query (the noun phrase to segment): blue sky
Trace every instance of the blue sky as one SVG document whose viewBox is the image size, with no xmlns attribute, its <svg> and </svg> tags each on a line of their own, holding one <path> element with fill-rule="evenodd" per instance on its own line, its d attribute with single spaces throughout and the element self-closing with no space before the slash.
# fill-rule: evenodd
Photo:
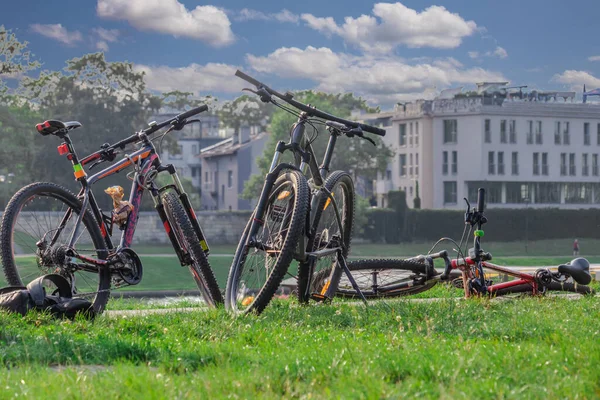
<svg viewBox="0 0 600 400">
<path fill-rule="evenodd" d="M 398 3 L 339 0 L 272 1 L 248 2 L 236 0 L 201 2 L 182 0 L 26 0 L 3 2 L 0 23 L 13 30 L 21 40 L 28 40 L 30 48 L 46 69 L 61 69 L 66 59 L 101 50 L 110 61 L 130 61 L 147 73 L 148 88 L 158 91 L 177 89 L 226 98 L 236 96 L 244 83 L 231 75 L 238 67 L 279 89 L 318 89 L 333 92 L 353 92 L 383 106 L 415 98 L 430 98 L 444 88 L 472 85 L 481 80 L 504 80 L 540 89 L 579 90 L 585 82 L 588 89 L 600 87 L 600 45 L 597 18 L 600 13 L 600 2 L 592 0 L 571 1 L 525 0 L 484 1 L 462 0 L 428 2 L 409 0 Z"/>
</svg>

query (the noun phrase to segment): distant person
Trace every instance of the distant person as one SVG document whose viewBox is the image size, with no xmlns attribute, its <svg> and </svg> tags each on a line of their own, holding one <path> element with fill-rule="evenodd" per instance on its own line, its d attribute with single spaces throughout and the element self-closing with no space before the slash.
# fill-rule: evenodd
<svg viewBox="0 0 600 400">
<path fill-rule="evenodd" d="M 574 256 L 578 256 L 579 254 L 579 244 L 578 239 L 575 239 L 573 243 L 573 254 Z"/>
</svg>

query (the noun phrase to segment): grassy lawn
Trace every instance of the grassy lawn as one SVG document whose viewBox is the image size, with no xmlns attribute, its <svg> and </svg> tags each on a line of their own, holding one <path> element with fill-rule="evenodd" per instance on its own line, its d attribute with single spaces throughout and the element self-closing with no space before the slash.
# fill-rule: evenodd
<svg viewBox="0 0 600 400">
<path fill-rule="evenodd" d="M 512 301 L 496 302 L 485 300 L 458 301 L 449 299 L 433 303 L 395 302 L 365 308 L 342 302 L 329 306 L 298 307 L 294 302 L 279 300 L 259 317 L 232 318 L 222 310 L 137 317 L 101 317 L 94 321 L 60 322 L 35 313 L 25 318 L 0 313 L 0 362 L 5 368 L 0 375 L 0 398 L 167 398 L 441 398 L 597 398 L 600 394 L 600 311 L 597 298 L 585 298 L 579 301 L 551 298 L 525 298 Z"/>
</svg>

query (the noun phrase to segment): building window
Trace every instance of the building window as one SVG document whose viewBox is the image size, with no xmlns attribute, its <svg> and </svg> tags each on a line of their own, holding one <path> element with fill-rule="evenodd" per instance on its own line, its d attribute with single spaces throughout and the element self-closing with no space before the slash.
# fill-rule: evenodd
<svg viewBox="0 0 600 400">
<path fill-rule="evenodd" d="M 522 204 L 530 202 L 529 187 L 529 183 L 510 182 L 506 182 L 506 203 L 513 204 Z"/>
<path fill-rule="evenodd" d="M 575 153 L 570 153 L 569 156 L 569 175 L 573 176 L 577 175 L 576 174 Z"/>
<path fill-rule="evenodd" d="M 561 125 L 560 121 L 556 121 L 555 124 L 554 139 L 554 143 L 560 145 L 561 143 Z"/>
<path fill-rule="evenodd" d="M 448 152 L 444 150 L 443 155 L 442 174 L 445 175 L 449 174 L 448 173 L 448 162 L 449 164 L 448 157 Z"/>
<path fill-rule="evenodd" d="M 444 204 L 456 204 L 457 202 L 457 182 L 455 181 L 445 181 L 444 184 Z"/>
<path fill-rule="evenodd" d="M 566 153 L 561 153 L 560 156 L 561 161 L 560 170 L 560 175 L 562 176 L 566 176 L 567 174 L 566 155 Z"/>
<path fill-rule="evenodd" d="M 228 188 L 231 188 L 233 185 L 233 171 L 229 170 L 228 173 Z"/>
<path fill-rule="evenodd" d="M 406 154 L 400 154 L 399 156 L 400 172 L 400 176 L 406 176 L 407 171 L 406 158 Z"/>
<path fill-rule="evenodd" d="M 570 122 L 564 122 L 563 125 L 563 144 L 568 145 L 570 144 L 569 124 L 569 123 Z"/>
<path fill-rule="evenodd" d="M 593 154 L 592 157 L 592 173 L 594 176 L 598 176 L 599 175 L 598 158 L 598 154 Z"/>
<path fill-rule="evenodd" d="M 406 124 L 400 124 L 399 127 L 399 145 L 402 146 L 406 146 Z"/>
<path fill-rule="evenodd" d="M 197 144 L 193 144 L 192 147 L 192 153 L 193 155 L 197 155 L 198 153 L 198 146 Z"/>
<path fill-rule="evenodd" d="M 200 168 L 194 167 L 192 167 L 191 170 L 192 177 L 196 178 L 195 177 L 197 176 L 198 170 Z"/>
<path fill-rule="evenodd" d="M 542 121 L 537 121 L 536 128 L 536 134 L 535 132 L 536 138 L 536 144 L 543 144 L 542 127 Z"/>
<path fill-rule="evenodd" d="M 444 120 L 444 144 L 453 143 L 457 143 L 457 121 L 456 119 L 452 119 L 450 120 Z"/>
<path fill-rule="evenodd" d="M 517 143 L 516 128 L 516 120 L 510 120 L 509 127 L 509 139 L 510 143 L 514 144 Z"/>
<path fill-rule="evenodd" d="M 490 175 L 494 175 L 495 173 L 494 153 L 495 152 L 488 152 L 488 174 Z"/>
<path fill-rule="evenodd" d="M 556 204 L 560 203 L 560 183 L 545 183 L 537 183 L 533 185 L 533 190 L 535 198 L 535 203 L 546 204 Z"/>
<path fill-rule="evenodd" d="M 545 176 L 549 175 L 548 157 L 548 153 L 542 153 L 542 175 L 546 175 Z"/>
<path fill-rule="evenodd" d="M 504 152 L 498 152 L 498 171 L 497 169 L 498 175 L 504 175 Z"/>
<path fill-rule="evenodd" d="M 539 153 L 535 152 L 537 153 L 533 153 L 533 175 L 539 175 Z"/>
<path fill-rule="evenodd" d="M 589 122 L 585 122 L 584 125 L 584 145 L 590 145 L 591 141 L 590 136 L 590 126 Z"/>
<path fill-rule="evenodd" d="M 528 130 L 526 136 L 527 134 L 527 140 L 526 138 L 527 144 L 533 144 L 534 133 L 533 130 L 533 122 L 532 120 L 528 120 L 527 123 Z"/>
<path fill-rule="evenodd" d="M 506 125 L 507 121 L 505 120 L 501 120 L 500 123 L 500 142 L 503 143 L 507 143 L 507 138 Z"/>
<path fill-rule="evenodd" d="M 457 151 L 452 151 L 452 169 L 451 171 L 453 175 L 456 175 L 457 173 L 457 161 L 458 163 Z"/>
<path fill-rule="evenodd" d="M 484 126 L 484 139 L 485 143 L 491 143 L 491 120 L 489 119 L 485 119 Z"/>
<path fill-rule="evenodd" d="M 519 171 L 518 158 L 518 153 L 516 152 L 512 152 L 512 169 L 511 171 L 512 175 L 518 175 Z"/>
<path fill-rule="evenodd" d="M 204 178 L 205 182 L 209 182 L 209 175 L 208 171 L 205 171 L 205 176 Z"/>
<path fill-rule="evenodd" d="M 584 176 L 588 176 L 589 174 L 588 155 L 589 154 L 583 153 L 582 156 L 582 175 Z"/>
<path fill-rule="evenodd" d="M 386 170 L 386 180 L 391 180 L 392 178 L 392 171 L 390 170 Z"/>
<path fill-rule="evenodd" d="M 415 146 L 418 146 L 419 144 L 419 121 L 415 122 L 415 129 L 414 142 Z"/>
<path fill-rule="evenodd" d="M 415 156 L 415 176 L 418 176 L 419 174 L 419 153 L 416 153 Z"/>
<path fill-rule="evenodd" d="M 600 123 L 598 123 L 597 126 L 597 145 L 599 145 L 600 147 Z"/>
<path fill-rule="evenodd" d="M 413 176 L 413 155 L 412 152 L 409 156 L 409 176 Z"/>
<path fill-rule="evenodd" d="M 412 121 L 409 125 L 409 136 L 408 134 L 409 140 L 409 146 L 412 146 L 413 144 L 413 124 Z"/>
<path fill-rule="evenodd" d="M 584 204 L 591 203 L 592 197 L 592 189 L 590 183 L 568 183 L 564 185 L 565 199 L 565 203 L 570 204 Z"/>
<path fill-rule="evenodd" d="M 490 181 L 483 182 L 473 181 L 468 183 L 467 190 L 468 195 L 467 199 L 473 199 L 470 201 L 476 201 L 478 193 L 478 188 L 483 187 L 486 189 L 486 198 L 485 200 L 486 204 L 492 204 L 502 203 L 502 190 L 503 182 L 488 182 Z"/>
</svg>

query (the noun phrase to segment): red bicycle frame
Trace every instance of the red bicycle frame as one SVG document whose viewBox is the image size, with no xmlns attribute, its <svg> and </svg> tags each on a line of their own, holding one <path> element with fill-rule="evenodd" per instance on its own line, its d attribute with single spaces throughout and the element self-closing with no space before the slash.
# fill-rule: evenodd
<svg viewBox="0 0 600 400">
<path fill-rule="evenodd" d="M 498 290 L 526 284 L 531 285 L 533 295 L 534 294 L 538 294 L 538 285 L 534 275 L 518 272 L 508 268 L 491 263 L 487 261 L 481 261 L 481 267 L 508 275 L 518 278 L 517 279 L 507 282 L 498 283 L 487 287 L 487 294 L 493 296 Z M 463 281 L 463 285 L 465 292 L 465 297 L 470 297 L 471 295 L 468 283 L 468 279 L 473 278 L 472 273 L 473 269 L 470 267 L 477 266 L 477 262 L 471 257 L 453 259 L 451 262 L 452 269 L 458 269 L 462 271 Z M 474 269 L 475 273 L 477 273 L 478 269 Z"/>
</svg>

